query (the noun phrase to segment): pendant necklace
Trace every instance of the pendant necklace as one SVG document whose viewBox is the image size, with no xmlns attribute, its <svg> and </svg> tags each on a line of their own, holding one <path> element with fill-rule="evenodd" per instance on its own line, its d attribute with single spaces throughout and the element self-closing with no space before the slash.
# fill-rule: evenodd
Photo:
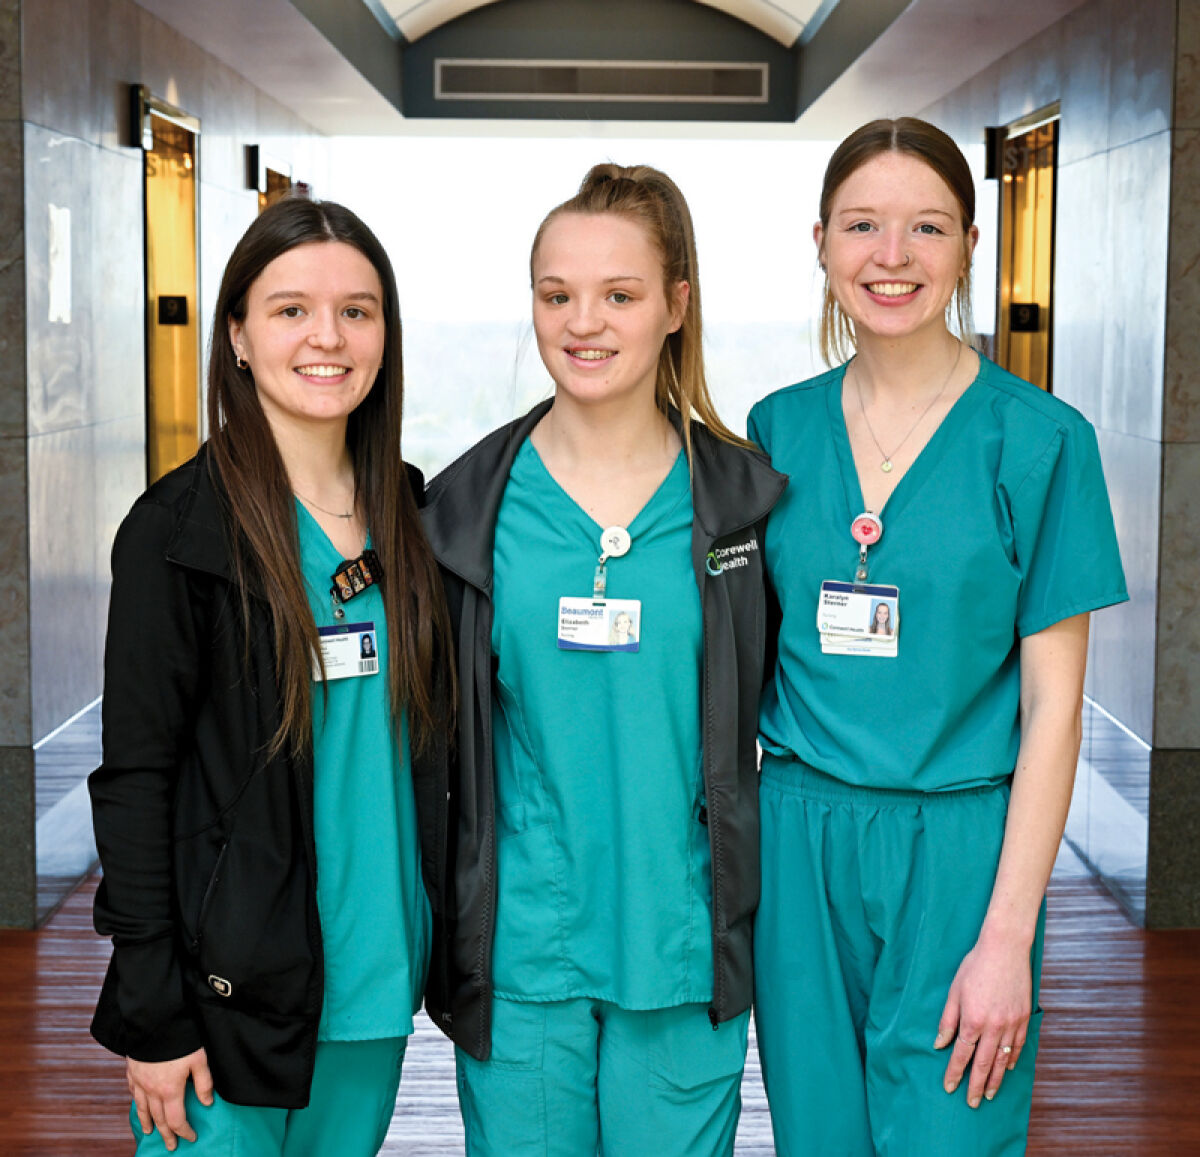
<svg viewBox="0 0 1200 1157">
<path fill-rule="evenodd" d="M 890 453 L 885 451 L 878 441 L 866 413 L 861 391 L 860 376 L 857 371 L 857 362 L 855 362 L 855 385 L 861 413 L 869 434 L 882 458 L 880 468 L 883 473 L 890 473 L 893 469 L 893 459 L 945 392 L 961 358 L 962 342 L 956 339 L 956 356 L 947 375 L 940 388 L 901 440 Z"/>
<path fill-rule="evenodd" d="M 293 489 L 293 493 L 304 503 L 320 512 L 333 517 L 345 520 L 353 519 L 355 512 L 353 509 L 349 512 L 345 513 L 337 512 L 326 509 Z"/>
</svg>

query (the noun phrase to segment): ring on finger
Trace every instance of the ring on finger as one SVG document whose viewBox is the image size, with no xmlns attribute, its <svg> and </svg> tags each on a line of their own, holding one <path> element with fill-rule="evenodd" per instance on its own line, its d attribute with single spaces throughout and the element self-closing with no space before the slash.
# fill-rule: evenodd
<svg viewBox="0 0 1200 1157">
<path fill-rule="evenodd" d="M 1000 1046 L 1000 1052 L 1006 1055 L 1011 1054 L 1013 1050 L 1013 1046 L 1009 1044 L 1004 1044 Z"/>
</svg>

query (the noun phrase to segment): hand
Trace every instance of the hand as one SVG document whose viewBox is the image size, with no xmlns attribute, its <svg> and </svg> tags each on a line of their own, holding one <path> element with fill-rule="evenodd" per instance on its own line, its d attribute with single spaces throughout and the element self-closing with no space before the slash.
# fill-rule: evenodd
<svg viewBox="0 0 1200 1157">
<path fill-rule="evenodd" d="M 202 1048 L 186 1056 L 166 1062 L 144 1062 L 126 1057 L 126 1077 L 143 1133 L 148 1135 L 157 1127 L 167 1150 L 174 1151 L 179 1137 L 194 1143 L 197 1137 L 186 1119 L 184 1098 L 188 1079 L 192 1079 L 198 1099 L 206 1106 L 213 1104 L 213 1083 L 204 1048 Z"/>
<path fill-rule="evenodd" d="M 954 1093 L 970 1064 L 967 1100 L 971 1108 L 978 1108 L 982 1098 L 993 1099 L 1006 1073 L 1015 1067 L 1025 1042 L 1031 1010 L 1032 983 L 1029 945 L 1015 940 L 988 938 L 984 934 L 963 961 L 955 976 L 940 1020 L 934 1047 L 940 1050 L 955 1041 L 943 1081 L 947 1093 Z"/>
</svg>

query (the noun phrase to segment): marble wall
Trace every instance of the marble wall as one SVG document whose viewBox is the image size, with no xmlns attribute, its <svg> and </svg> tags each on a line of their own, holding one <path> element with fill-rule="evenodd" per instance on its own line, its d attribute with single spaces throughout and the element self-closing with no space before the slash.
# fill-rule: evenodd
<svg viewBox="0 0 1200 1157">
<path fill-rule="evenodd" d="M 0 149 L 25 163 L 0 167 L 0 356 L 0 545 L 21 566 L 5 566 L 0 581 L 0 762 L 3 768 L 0 845 L 8 849 L 12 825 L 32 833 L 33 813 L 9 782 L 34 773 L 31 746 L 99 697 L 111 542 L 118 523 L 145 485 L 145 414 L 142 153 L 131 141 L 128 87 L 136 83 L 200 120 L 199 162 L 200 303 L 210 313 L 224 261 L 257 210 L 257 193 L 246 187 L 245 147 L 254 143 L 287 162 L 319 193 L 328 176 L 325 139 L 261 91 L 130 0 L 0 0 Z M 32 923 L 30 882 L 0 862 L 0 924 Z M 5 761 L 4 744 L 29 754 L 26 761 Z"/>
<path fill-rule="evenodd" d="M 108 548 L 117 523 L 144 485 L 144 397 L 141 149 L 129 146 L 128 89 L 135 82 L 201 120 L 198 162 L 203 313 L 210 311 L 221 269 L 231 248 L 257 211 L 256 193 L 245 188 L 245 145 L 258 144 L 293 163 L 297 171 L 319 187 L 324 176 L 324 149 L 314 132 L 235 73 L 128 0 L 25 0 L 23 7 L 23 71 L 28 308 L 28 392 L 33 662 L 33 736 L 42 736 L 99 695 Z M 64 324 L 49 299 L 51 219 L 70 222 L 71 321 Z"/>
<path fill-rule="evenodd" d="M 1152 756 L 1148 922 L 1155 926 L 1200 926 L 1200 617 L 1200 544 L 1195 530 L 1200 516 L 1200 264 L 1200 5 L 1194 0 L 1180 0 L 1178 14 L 1175 65 L 1174 109 L 1162 431 L 1163 453 L 1155 749 Z"/>
<path fill-rule="evenodd" d="M 1081 410 L 1097 427 L 1132 598 L 1130 603 L 1095 616 L 1087 693 L 1148 743 L 1153 737 L 1159 486 L 1161 463 L 1162 384 L 1171 170 L 1171 119 L 1175 0 L 1149 0 L 1135 7 L 1115 0 L 1092 0 L 921 114 L 943 127 L 964 145 L 981 142 L 985 126 L 1007 124 L 1058 100 L 1061 108 L 1054 311 L 1054 392 Z M 980 222 L 987 243 L 995 244 L 996 222 Z"/>
<path fill-rule="evenodd" d="M 1200 284 L 1200 4 L 1187 0 L 1179 4 L 1174 126 L 1172 136 L 1172 174 L 1162 437 L 1164 454 L 1159 670 L 1155 745 L 1170 749 L 1200 749 L 1200 614 L 1200 576 L 1196 529 L 1200 508 Z"/>
<path fill-rule="evenodd" d="M 0 802 L 0 925 L 24 922 L 34 905 L 32 767 L 29 671 L 29 588 L 26 461 L 24 197 L 22 171 L 23 139 L 20 98 L 20 0 L 0 0 L 0 154 L 10 162 L 0 167 L 0 553 L 5 562 L 0 568 Z"/>
<path fill-rule="evenodd" d="M 1170 885 L 1152 869 L 1146 882 L 1146 917 L 1154 925 L 1200 918 L 1200 851 L 1181 869 L 1180 852 L 1200 813 L 1200 765 L 1193 758 L 1191 779 L 1181 769 L 1189 754 L 1175 750 L 1159 777 L 1160 751 L 1200 747 L 1200 618 L 1191 610 L 1200 600 L 1200 553 L 1194 533 L 1200 496 L 1200 354 L 1195 339 L 1200 301 L 1200 226 L 1196 210 L 1200 155 L 1200 83 L 1195 66 L 1200 44 L 1200 6 L 1192 0 L 1092 0 L 923 113 L 964 143 L 977 144 L 986 125 L 1004 125 L 1057 101 L 1061 112 L 1057 206 L 1054 337 L 1054 390 L 1096 424 L 1129 586 L 1131 602 L 1093 616 L 1087 696 L 1153 750 L 1140 774 L 1149 777 L 1149 861 L 1172 864 Z M 1082 848 L 1094 865 L 1128 857 L 1126 848 Z M 1121 828 L 1096 814 L 1086 829 L 1098 834 Z M 1111 798 L 1130 803 L 1128 776 Z"/>
</svg>

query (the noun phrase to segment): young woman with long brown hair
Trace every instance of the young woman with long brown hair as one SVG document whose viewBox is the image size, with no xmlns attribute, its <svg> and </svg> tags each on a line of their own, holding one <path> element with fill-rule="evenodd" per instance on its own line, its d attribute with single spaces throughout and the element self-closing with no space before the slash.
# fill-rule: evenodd
<svg viewBox="0 0 1200 1157">
<path fill-rule="evenodd" d="M 1024 1152 L 1038 1033 L 1037 993 L 1045 890 L 1064 827 L 1077 757 L 1089 612 L 1126 597 L 1094 430 L 1072 407 L 1003 370 L 972 350 L 969 299 L 975 199 L 970 168 L 952 139 L 925 121 L 871 121 L 841 143 L 828 165 L 814 236 L 827 281 L 821 343 L 831 371 L 765 398 L 751 412 L 750 433 L 794 479 L 766 528 L 766 559 L 782 611 L 777 666 L 761 714 L 763 894 L 755 936 L 756 1026 L 780 1157 L 835 1154 L 841 1157 L 1011 1157 Z M 887 607 L 887 631 L 879 633 L 876 604 Z"/>
<path fill-rule="evenodd" d="M 488 437 L 432 482 L 424 515 L 447 586 L 462 695 L 456 753 L 457 842 L 446 942 L 437 944 L 428 1005 L 459 1046 L 459 1097 L 471 1156 L 654 1154 L 694 1157 L 732 1152 L 751 995 L 751 921 L 758 897 L 755 719 L 764 663 L 765 597 L 758 533 L 786 481 L 719 421 L 703 372 L 698 266 L 690 216 L 678 187 L 655 168 L 598 165 L 587 174 L 577 195 L 550 213 L 535 237 L 531 259 L 534 329 L 555 396 Z"/>
<path fill-rule="evenodd" d="M 296 198 L 267 208 L 231 255 L 218 295 L 209 371 L 209 439 L 194 459 L 161 479 L 137 502 L 117 533 L 105 668 L 102 765 L 89 779 L 103 874 L 96 904 L 96 928 L 113 937 L 114 952 L 92 1028 L 99 1041 L 125 1057 L 139 1154 L 173 1150 L 182 1137 L 198 1155 L 374 1154 L 385 1136 L 428 960 L 429 908 L 422 880 L 414 781 L 442 800 L 447 714 L 442 640 L 449 638 L 439 578 L 418 519 L 420 480 L 401 460 L 402 368 L 397 288 L 387 255 L 363 223 L 342 206 Z"/>
</svg>

